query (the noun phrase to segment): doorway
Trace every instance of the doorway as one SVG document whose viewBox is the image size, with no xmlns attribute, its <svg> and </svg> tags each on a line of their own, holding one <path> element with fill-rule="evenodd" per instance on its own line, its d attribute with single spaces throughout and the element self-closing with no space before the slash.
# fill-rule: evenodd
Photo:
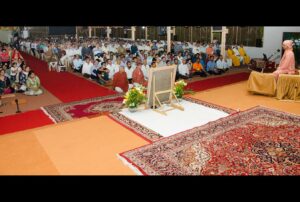
<svg viewBox="0 0 300 202">
<path fill-rule="evenodd" d="M 212 35 L 213 35 L 212 37 L 213 41 L 215 38 L 219 43 L 220 44 L 221 44 L 222 34 L 222 32 L 213 32 Z"/>
</svg>

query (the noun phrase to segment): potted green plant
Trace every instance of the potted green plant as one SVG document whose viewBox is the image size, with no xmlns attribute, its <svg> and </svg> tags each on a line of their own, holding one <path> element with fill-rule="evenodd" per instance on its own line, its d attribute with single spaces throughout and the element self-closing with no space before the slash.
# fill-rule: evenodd
<svg viewBox="0 0 300 202">
<path fill-rule="evenodd" d="M 128 108 L 130 112 L 134 112 L 137 111 L 138 106 L 146 101 L 146 96 L 144 92 L 145 88 L 141 86 L 137 86 L 132 88 L 125 94 L 123 102 Z"/>
<path fill-rule="evenodd" d="M 187 84 L 184 80 L 180 80 L 176 82 L 175 81 L 174 88 L 174 93 L 179 100 L 181 100 L 184 94 L 185 93 L 184 88 Z"/>
</svg>

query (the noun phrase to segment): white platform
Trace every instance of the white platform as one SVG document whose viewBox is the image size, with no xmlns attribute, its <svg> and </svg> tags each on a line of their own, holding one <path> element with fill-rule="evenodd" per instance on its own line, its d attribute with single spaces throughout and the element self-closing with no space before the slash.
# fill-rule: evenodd
<svg viewBox="0 0 300 202">
<path fill-rule="evenodd" d="M 184 107 L 184 112 L 177 109 L 172 110 L 167 112 L 167 116 L 160 114 L 156 112 L 151 109 L 144 110 L 140 110 L 136 112 L 129 112 L 127 108 L 123 109 L 120 113 L 130 119 L 158 133 L 165 137 L 193 128 L 199 126 L 203 125 L 211 121 L 214 121 L 220 118 L 228 116 L 228 114 L 224 112 L 201 105 L 193 103 L 188 101 L 183 100 L 179 103 Z"/>
</svg>

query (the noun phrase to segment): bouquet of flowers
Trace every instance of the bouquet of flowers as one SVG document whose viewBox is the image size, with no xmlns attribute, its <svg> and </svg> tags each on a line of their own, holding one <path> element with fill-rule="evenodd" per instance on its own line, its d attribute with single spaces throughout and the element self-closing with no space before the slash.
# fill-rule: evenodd
<svg viewBox="0 0 300 202">
<path fill-rule="evenodd" d="M 187 84 L 184 80 L 180 80 L 176 82 L 175 83 L 174 87 L 173 91 L 174 89 L 174 94 L 175 94 L 177 98 L 182 98 L 183 94 L 185 93 L 184 88 Z"/>
<path fill-rule="evenodd" d="M 128 108 L 136 108 L 141 104 L 146 101 L 146 96 L 144 92 L 145 88 L 142 86 L 138 86 L 131 88 L 125 95 L 123 102 Z"/>
</svg>

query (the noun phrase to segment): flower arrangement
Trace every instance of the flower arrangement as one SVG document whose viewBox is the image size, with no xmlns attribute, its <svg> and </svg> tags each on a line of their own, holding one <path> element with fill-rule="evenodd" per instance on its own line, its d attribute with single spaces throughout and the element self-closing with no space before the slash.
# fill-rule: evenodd
<svg viewBox="0 0 300 202">
<path fill-rule="evenodd" d="M 125 94 L 123 102 L 128 108 L 136 108 L 141 104 L 146 101 L 146 96 L 144 92 L 145 88 L 142 86 L 137 86 L 132 88 Z"/>
<path fill-rule="evenodd" d="M 173 91 L 174 89 L 174 94 L 175 94 L 177 98 L 182 98 L 182 97 L 184 94 L 185 93 L 184 88 L 187 84 L 184 80 L 180 80 L 176 82 L 175 83 L 174 87 Z"/>
</svg>

